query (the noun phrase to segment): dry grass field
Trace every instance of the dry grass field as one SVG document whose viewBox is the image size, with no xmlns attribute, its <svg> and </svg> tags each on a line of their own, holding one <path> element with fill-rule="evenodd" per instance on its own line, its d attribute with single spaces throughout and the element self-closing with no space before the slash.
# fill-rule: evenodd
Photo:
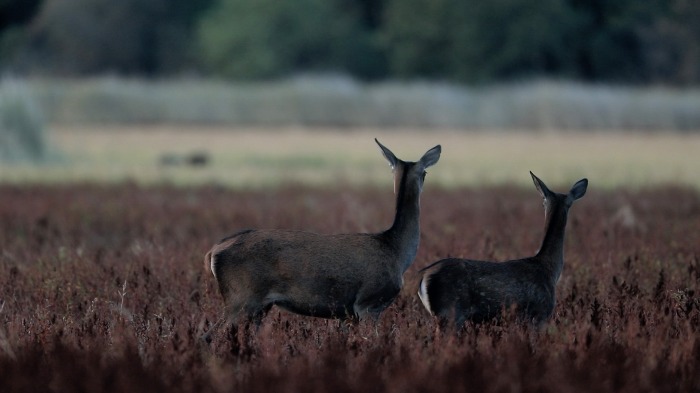
<svg viewBox="0 0 700 393">
<path fill-rule="evenodd" d="M 432 183 L 449 188 L 468 186 L 516 184 L 526 186 L 530 184 L 528 170 L 545 175 L 551 184 L 567 185 L 570 179 L 589 176 L 598 188 L 632 187 L 636 188 L 679 183 L 700 189 L 700 134 L 595 132 L 479 132 L 396 129 L 311 129 L 306 128 L 246 129 L 149 126 L 139 127 L 104 127 L 94 128 L 51 128 L 49 137 L 54 148 L 54 158 L 41 166 L 26 165 L 0 166 L 0 181 L 13 183 L 82 181 L 115 182 L 129 179 L 141 184 L 171 183 L 181 185 L 217 184 L 247 188 L 276 186 L 282 183 L 317 185 L 380 185 L 390 176 L 372 138 L 376 137 L 403 157 L 417 157 L 429 147 L 442 143 L 443 154 L 439 165 L 431 169 Z M 184 157 L 194 153 L 204 153 L 210 159 L 207 166 L 194 168 L 183 165 L 162 165 L 164 157 Z"/>
</svg>

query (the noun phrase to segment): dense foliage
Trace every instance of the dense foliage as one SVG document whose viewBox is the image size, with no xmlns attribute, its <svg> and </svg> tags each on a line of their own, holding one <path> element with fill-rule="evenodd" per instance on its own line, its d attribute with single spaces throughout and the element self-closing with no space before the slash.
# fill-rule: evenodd
<svg viewBox="0 0 700 393">
<path fill-rule="evenodd" d="M 185 0 L 112 1 L 108 0 L 8 0 L 0 8 L 0 66 L 18 73 L 31 72 L 55 75 L 82 75 L 109 72 L 132 75 L 171 75 L 196 71 L 237 79 L 253 79 L 277 77 L 300 72 L 345 72 L 362 79 L 403 78 L 425 78 L 473 83 L 544 76 L 608 82 L 690 84 L 700 83 L 700 29 L 696 23 L 700 16 L 700 3 L 693 0 L 543 0 L 539 1 L 517 0 L 330 0 L 273 1 L 269 0 L 207 0 L 194 2 Z"/>
<path fill-rule="evenodd" d="M 302 317 L 273 309 L 257 333 L 248 331 L 233 339 L 222 328 L 208 347 L 197 339 L 219 316 L 223 303 L 202 257 L 212 243 L 229 232 L 245 227 L 294 228 L 321 232 L 378 231 L 390 224 L 394 201 L 389 190 L 283 188 L 265 191 L 232 191 L 213 187 L 185 189 L 120 186 L 1 186 L 0 193 L 0 382 L 3 392 L 41 391 L 144 392 L 304 391 L 309 392 L 465 392 L 529 391 L 546 392 L 671 392 L 700 390 L 700 234 L 700 196 L 696 191 L 674 188 L 639 191 L 598 191 L 594 188 L 570 211 L 564 272 L 557 288 L 558 303 L 552 321 L 538 332 L 512 322 L 468 328 L 460 335 L 436 332 L 436 324 L 416 299 L 417 269 L 442 256 L 464 256 L 502 260 L 528 254 L 537 248 L 543 229 L 541 200 L 534 189 L 439 190 L 427 185 L 422 198 L 422 243 L 415 265 L 405 274 L 406 286 L 395 303 L 383 314 L 376 329 L 366 324 L 344 328 L 334 321 Z"/>
</svg>

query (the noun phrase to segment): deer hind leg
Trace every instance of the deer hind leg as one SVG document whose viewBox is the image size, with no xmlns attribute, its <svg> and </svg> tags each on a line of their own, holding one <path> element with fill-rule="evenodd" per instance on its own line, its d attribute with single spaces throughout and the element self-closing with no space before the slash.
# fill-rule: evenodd
<svg viewBox="0 0 700 393">
<path fill-rule="evenodd" d="M 261 304 L 257 303 L 252 305 L 248 305 L 246 308 L 246 314 L 247 318 L 246 323 L 247 326 L 254 326 L 256 332 L 258 331 L 262 323 L 263 318 L 267 315 L 273 304 L 271 303 L 265 304 Z"/>
<path fill-rule="evenodd" d="M 208 330 L 204 333 L 201 335 L 200 340 L 205 344 L 210 344 L 212 340 L 212 336 L 215 331 L 226 321 L 225 317 L 222 317 L 210 326 Z"/>
<path fill-rule="evenodd" d="M 257 302 L 249 302 L 243 308 L 239 309 L 239 313 L 231 322 L 228 334 L 228 339 L 231 346 L 230 352 L 236 356 L 242 356 L 248 358 L 257 354 L 256 343 L 256 336 L 260 327 L 263 318 L 268 312 L 273 304 L 263 305 Z"/>
<path fill-rule="evenodd" d="M 236 334 L 238 320 L 242 312 L 242 308 L 236 307 L 226 306 L 223 315 L 213 324 L 209 328 L 200 338 L 204 343 L 209 344 L 211 343 L 214 333 L 220 328 L 227 325 L 229 329 L 228 335 Z"/>
<path fill-rule="evenodd" d="M 236 325 L 240 323 L 244 323 L 246 328 L 254 325 L 256 333 L 259 328 L 263 319 L 274 304 L 274 299 L 266 297 L 262 292 L 254 292 L 246 296 L 238 296 L 236 299 L 230 298 L 228 312 L 232 324 Z M 246 300 L 237 300 L 242 298 Z"/>
</svg>

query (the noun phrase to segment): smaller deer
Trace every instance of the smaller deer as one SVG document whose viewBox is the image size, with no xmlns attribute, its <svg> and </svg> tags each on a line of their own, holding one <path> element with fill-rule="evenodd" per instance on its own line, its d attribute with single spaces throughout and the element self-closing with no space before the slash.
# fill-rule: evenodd
<svg viewBox="0 0 700 393">
<path fill-rule="evenodd" d="M 439 318 L 441 326 L 445 326 L 450 319 L 454 319 L 455 327 L 459 330 L 467 320 L 477 323 L 499 318 L 504 310 L 514 307 L 518 318 L 540 325 L 551 317 L 555 304 L 555 286 L 559 279 L 563 268 L 564 240 L 568 211 L 574 201 L 584 196 L 588 183 L 587 179 L 583 179 L 574 184 L 568 194 L 561 194 L 550 191 L 542 181 L 530 172 L 535 185 L 544 200 L 545 220 L 545 235 L 541 247 L 535 256 L 503 262 L 493 262 L 451 258 L 438 261 L 421 270 L 422 274 L 418 295 L 427 310 Z"/>
<path fill-rule="evenodd" d="M 294 313 L 317 317 L 357 320 L 368 316 L 376 320 L 382 311 L 391 304 L 403 285 L 403 274 L 413 262 L 419 246 L 419 200 L 427 168 L 437 163 L 441 152 L 439 145 L 427 151 L 418 162 L 402 161 L 375 139 L 394 172 L 394 191 L 396 195 L 396 210 L 393 225 L 385 231 L 374 234 L 363 233 L 322 235 L 309 232 L 282 230 L 244 230 L 222 240 L 206 254 L 205 261 L 216 279 L 226 307 L 225 311 L 234 328 L 239 318 L 243 316 L 258 324 L 273 304 Z M 206 341 L 213 329 L 203 337 Z"/>
</svg>

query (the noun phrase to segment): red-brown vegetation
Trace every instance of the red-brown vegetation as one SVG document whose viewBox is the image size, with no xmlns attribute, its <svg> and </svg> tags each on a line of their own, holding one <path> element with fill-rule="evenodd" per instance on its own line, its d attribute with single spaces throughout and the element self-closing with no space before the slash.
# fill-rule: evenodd
<svg viewBox="0 0 700 393">
<path fill-rule="evenodd" d="M 461 335 L 441 334 L 417 298 L 417 269 L 439 258 L 451 256 L 504 260 L 533 254 L 539 245 L 544 225 L 540 198 L 536 191 L 506 188 L 442 190 L 427 185 L 422 197 L 422 238 L 417 260 L 405 275 L 406 283 L 397 301 L 383 314 L 376 329 L 365 323 L 347 328 L 335 321 L 302 317 L 273 308 L 257 333 L 249 330 L 232 340 L 222 328 L 207 347 L 198 338 L 220 316 L 223 304 L 211 273 L 204 266 L 203 255 L 215 241 L 231 232 L 248 227 L 303 229 L 324 233 L 378 231 L 390 225 L 395 203 L 389 189 L 341 189 L 333 190 L 288 187 L 270 191 L 234 191 L 213 187 L 190 189 L 130 186 L 0 186 L 0 386 L 2 391 L 181 392 L 266 391 L 272 392 L 447 391 L 500 392 L 504 391 L 573 392 L 649 391 L 653 392 L 700 391 L 700 195 L 695 191 L 673 187 L 639 191 L 596 191 L 593 178 L 589 192 L 570 212 L 563 277 L 558 285 L 554 318 L 540 331 L 505 321 L 497 325 L 467 326 Z"/>
</svg>

